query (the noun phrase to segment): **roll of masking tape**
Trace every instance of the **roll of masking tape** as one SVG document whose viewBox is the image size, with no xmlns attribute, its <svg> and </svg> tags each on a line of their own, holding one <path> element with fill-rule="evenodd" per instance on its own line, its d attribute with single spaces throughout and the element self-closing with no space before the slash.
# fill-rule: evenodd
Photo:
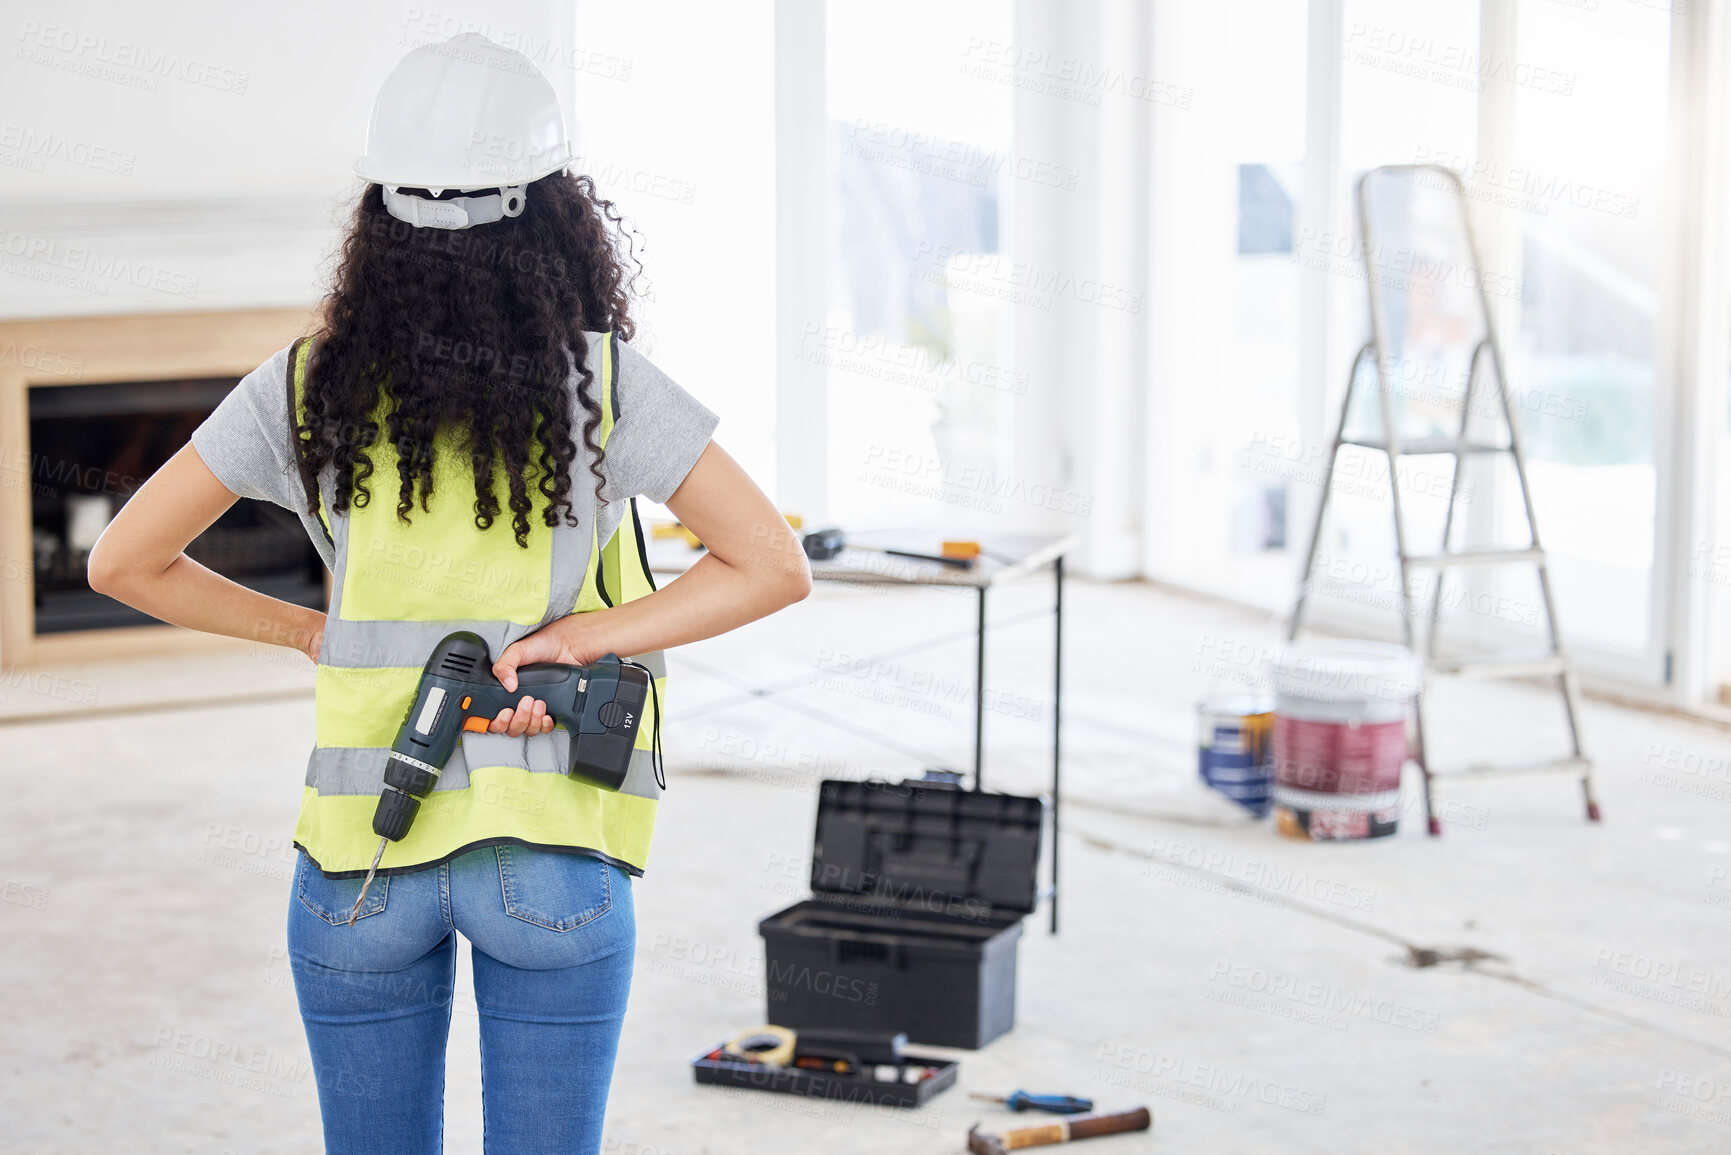
<svg viewBox="0 0 1731 1155">
<path fill-rule="evenodd" d="M 786 1066 L 793 1060 L 796 1042 L 796 1032 L 774 1024 L 739 1032 L 723 1046 L 723 1053 L 773 1066 Z"/>
</svg>

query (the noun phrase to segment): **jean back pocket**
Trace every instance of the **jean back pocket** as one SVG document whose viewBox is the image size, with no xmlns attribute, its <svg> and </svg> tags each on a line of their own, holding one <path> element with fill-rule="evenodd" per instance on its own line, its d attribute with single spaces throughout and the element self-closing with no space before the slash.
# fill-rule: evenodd
<svg viewBox="0 0 1731 1155">
<path fill-rule="evenodd" d="M 300 857 L 296 887 L 299 901 L 309 911 L 331 925 L 347 925 L 365 878 L 327 878 L 303 852 Z M 375 878 L 357 915 L 357 920 L 385 911 L 390 878 L 387 874 Z"/>
<path fill-rule="evenodd" d="M 588 854 L 554 852 L 500 844 L 495 847 L 505 911 L 516 919 L 559 932 L 567 932 L 590 922 L 611 910 L 613 867 Z"/>
</svg>

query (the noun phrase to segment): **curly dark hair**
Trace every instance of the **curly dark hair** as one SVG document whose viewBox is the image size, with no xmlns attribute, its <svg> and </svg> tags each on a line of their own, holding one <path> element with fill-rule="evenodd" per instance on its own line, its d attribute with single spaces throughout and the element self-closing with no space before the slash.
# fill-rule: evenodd
<svg viewBox="0 0 1731 1155">
<path fill-rule="evenodd" d="M 583 441 L 591 452 L 597 499 L 602 485 L 596 434 L 602 418 L 584 332 L 614 331 L 628 341 L 634 334 L 629 293 L 642 266 L 613 202 L 598 197 L 591 177 L 560 171 L 530 183 L 522 215 L 460 230 L 415 228 L 387 213 L 380 185 L 369 184 L 359 199 L 315 333 L 296 445 L 304 478 L 316 478 L 327 464 L 336 467 L 335 512 L 369 504 L 374 446 L 395 450 L 398 518 L 406 523 L 417 502 L 424 512 L 433 489 L 435 453 L 467 455 L 474 479 L 474 523 L 486 531 L 502 512 L 494 481 L 503 467 L 515 541 L 526 548 L 533 514 L 550 526 L 580 524 L 571 504 L 574 409 L 567 384 L 573 365 L 579 373 Z M 310 512 L 317 513 L 317 486 L 308 486 Z"/>
</svg>

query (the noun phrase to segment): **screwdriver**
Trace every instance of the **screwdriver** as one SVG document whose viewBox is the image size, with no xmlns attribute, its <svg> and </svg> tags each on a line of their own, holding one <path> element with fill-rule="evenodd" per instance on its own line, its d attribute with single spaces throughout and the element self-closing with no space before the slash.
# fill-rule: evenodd
<svg viewBox="0 0 1731 1155">
<path fill-rule="evenodd" d="M 1005 1097 L 994 1096 L 975 1093 L 971 1094 L 971 1098 L 1002 1104 L 1010 1110 L 1017 1112 L 1033 1110 L 1062 1115 L 1079 1114 L 1091 1111 L 1094 1105 L 1090 1099 L 1064 1095 L 1034 1094 L 1018 1090 Z"/>
</svg>

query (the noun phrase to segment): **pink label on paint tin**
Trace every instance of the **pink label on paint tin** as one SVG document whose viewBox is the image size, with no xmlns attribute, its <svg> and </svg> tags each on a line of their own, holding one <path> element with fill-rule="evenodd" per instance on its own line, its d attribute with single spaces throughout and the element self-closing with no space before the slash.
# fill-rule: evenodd
<svg viewBox="0 0 1731 1155">
<path fill-rule="evenodd" d="M 1320 810 L 1309 813 L 1308 830 L 1311 838 L 1318 840 L 1343 840 L 1368 838 L 1370 830 L 1370 813 L 1366 811 L 1346 811 Z"/>
<path fill-rule="evenodd" d="M 1398 789 L 1407 747 L 1405 720 L 1353 725 L 1345 722 L 1296 719 L 1281 715 L 1275 719 L 1273 746 L 1276 782 L 1288 786 L 1321 793 L 1360 794 Z"/>
</svg>

